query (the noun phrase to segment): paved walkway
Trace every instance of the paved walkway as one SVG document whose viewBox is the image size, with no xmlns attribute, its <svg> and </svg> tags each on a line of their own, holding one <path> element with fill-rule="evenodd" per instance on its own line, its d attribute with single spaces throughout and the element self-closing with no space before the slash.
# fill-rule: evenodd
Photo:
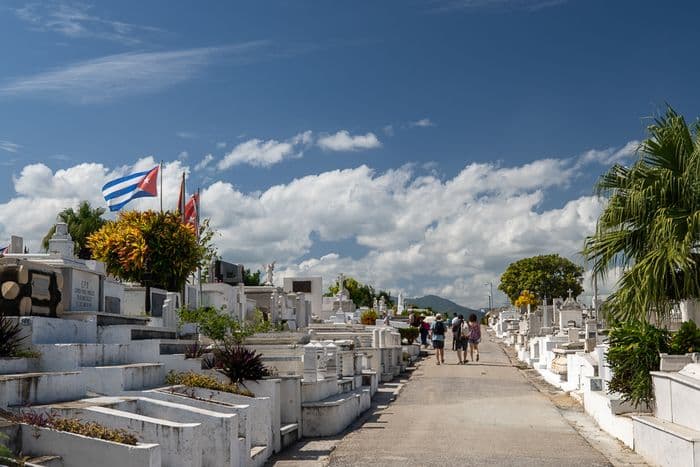
<svg viewBox="0 0 700 467">
<path fill-rule="evenodd" d="M 446 365 L 437 366 L 432 351 L 411 376 L 397 400 L 389 405 L 381 405 L 365 417 L 364 424 L 338 438 L 305 442 L 288 454 L 284 454 L 272 465 L 389 466 L 469 466 L 604 466 L 614 464 L 589 444 L 565 419 L 549 397 L 536 389 L 526 378 L 525 374 L 512 365 L 501 347 L 484 332 L 480 362 L 458 365 L 455 352 L 446 350 Z M 607 450 L 626 451 L 615 442 L 608 442 Z M 628 459 L 635 459 L 634 453 L 628 452 Z M 626 466 L 628 462 L 614 462 Z M 306 447 L 308 455 L 303 454 Z"/>
</svg>

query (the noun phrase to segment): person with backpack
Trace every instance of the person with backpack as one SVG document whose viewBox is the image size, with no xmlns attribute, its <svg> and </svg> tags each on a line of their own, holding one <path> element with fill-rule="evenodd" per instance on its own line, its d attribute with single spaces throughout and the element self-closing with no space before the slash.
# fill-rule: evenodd
<svg viewBox="0 0 700 467">
<path fill-rule="evenodd" d="M 453 327 L 454 346 L 457 352 L 459 364 L 466 364 L 468 339 L 467 338 L 467 330 L 465 321 L 463 315 L 459 315 L 457 321 Z"/>
<path fill-rule="evenodd" d="M 481 333 L 480 324 L 476 315 L 477 314 L 472 313 L 469 317 L 468 330 L 468 335 L 467 333 L 470 354 L 472 361 L 479 362 L 479 352 L 478 345 L 481 339 Z M 476 350 L 476 358 L 474 361 L 474 353 Z M 465 358 L 466 356 L 466 348 L 465 350 Z"/>
<path fill-rule="evenodd" d="M 444 364 L 444 346 L 446 330 L 446 326 L 442 319 L 441 314 L 437 314 L 434 321 L 431 326 L 430 331 L 431 338 L 433 346 L 436 351 L 437 365 Z"/>
</svg>

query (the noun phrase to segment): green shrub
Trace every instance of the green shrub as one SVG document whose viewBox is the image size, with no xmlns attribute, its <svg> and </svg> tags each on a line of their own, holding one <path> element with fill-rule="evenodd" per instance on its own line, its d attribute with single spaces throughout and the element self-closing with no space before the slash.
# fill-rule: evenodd
<svg viewBox="0 0 700 467">
<path fill-rule="evenodd" d="M 0 460 L 9 460 L 14 459 L 14 455 L 10 449 L 5 446 L 2 441 L 7 439 L 9 437 L 8 436 L 2 433 L 0 433 Z"/>
<path fill-rule="evenodd" d="M 419 328 L 413 327 L 406 328 L 398 328 L 402 340 L 407 338 L 408 344 L 412 344 L 419 335 Z"/>
<path fill-rule="evenodd" d="M 194 387 L 214 390 L 224 392 L 236 394 L 248 397 L 254 397 L 254 394 L 246 389 L 240 388 L 238 384 L 230 384 L 222 383 L 212 376 L 200 374 L 193 372 L 184 372 L 178 373 L 171 370 L 166 377 L 166 383 L 170 385 L 183 385 L 191 388 Z"/>
<path fill-rule="evenodd" d="M 197 324 L 199 328 L 199 332 L 215 341 L 222 341 L 226 338 L 232 338 L 241 343 L 245 340 L 245 338 L 254 334 L 282 330 L 273 327 L 271 323 L 265 320 L 262 311 L 258 310 L 255 311 L 253 321 L 241 323 L 236 319 L 229 315 L 210 306 L 193 309 L 182 308 L 178 312 L 180 325 L 187 323 L 192 323 Z"/>
<path fill-rule="evenodd" d="M 208 306 L 194 309 L 183 308 L 178 311 L 179 319 L 181 324 L 188 323 L 192 323 L 197 324 L 201 333 L 214 340 L 221 340 L 229 333 L 238 329 L 239 325 L 237 320 L 230 316 L 217 310 L 216 308 Z"/>
<path fill-rule="evenodd" d="M 360 318 L 361 323 L 365 325 L 375 325 L 376 320 L 378 319 L 378 315 L 376 311 L 372 309 L 370 309 L 362 312 Z"/>
<path fill-rule="evenodd" d="M 650 371 L 658 371 L 660 364 L 660 353 L 668 353 L 668 331 L 640 321 L 633 321 L 615 325 L 610 329 L 609 338 L 609 349 L 607 353 L 607 359 L 613 373 L 613 376 L 608 386 L 610 392 L 619 392 L 625 401 L 630 401 L 637 407 L 648 408 L 653 400 L 653 386 Z"/>
<path fill-rule="evenodd" d="M 700 351 L 700 329 L 693 321 L 683 322 L 678 331 L 673 334 L 670 340 L 669 349 L 669 353 L 672 354 L 683 355 L 681 354 L 696 352 Z"/>
</svg>

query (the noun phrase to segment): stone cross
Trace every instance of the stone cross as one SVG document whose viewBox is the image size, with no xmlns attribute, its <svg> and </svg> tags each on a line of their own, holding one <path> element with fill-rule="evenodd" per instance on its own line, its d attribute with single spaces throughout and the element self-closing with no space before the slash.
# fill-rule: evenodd
<svg viewBox="0 0 700 467">
<path fill-rule="evenodd" d="M 567 291 L 568 295 L 568 297 L 570 300 L 574 298 L 572 296 L 573 290 L 569 288 Z"/>
</svg>

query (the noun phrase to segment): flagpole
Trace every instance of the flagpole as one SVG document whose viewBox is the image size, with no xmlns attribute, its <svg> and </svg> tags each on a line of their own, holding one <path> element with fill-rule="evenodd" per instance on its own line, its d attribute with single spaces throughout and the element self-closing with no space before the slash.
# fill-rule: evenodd
<svg viewBox="0 0 700 467">
<path fill-rule="evenodd" d="M 159 165 L 160 185 L 160 212 L 163 213 L 163 161 L 161 160 Z"/>
<path fill-rule="evenodd" d="M 196 203 L 196 212 L 197 218 L 196 222 L 197 226 L 197 240 L 199 244 L 200 236 L 199 232 L 200 228 L 200 190 L 198 186 L 197 190 Z M 199 286 L 200 300 L 201 302 L 202 291 L 203 287 L 202 286 L 202 276 L 201 272 L 202 272 L 201 264 L 198 268 L 198 276 L 197 280 Z M 212 273 L 212 271 L 209 271 L 210 276 Z"/>
</svg>

